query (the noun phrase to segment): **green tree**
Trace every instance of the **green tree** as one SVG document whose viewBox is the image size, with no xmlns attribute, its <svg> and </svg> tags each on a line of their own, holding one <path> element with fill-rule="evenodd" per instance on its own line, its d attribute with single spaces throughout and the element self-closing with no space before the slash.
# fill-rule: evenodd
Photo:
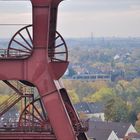
<svg viewBox="0 0 140 140">
<path fill-rule="evenodd" d="M 100 101 L 105 102 L 109 100 L 109 99 L 115 96 L 115 94 L 112 88 L 104 87 L 102 88 L 98 91 L 94 93 L 93 94 L 88 96 L 83 99 L 84 101 L 91 102 L 102 102 Z"/>
<path fill-rule="evenodd" d="M 106 103 L 104 113 L 105 113 L 105 117 L 106 121 L 111 121 L 113 119 L 114 115 L 114 103 L 115 101 L 113 97 L 112 99 L 111 99 Z"/>
<path fill-rule="evenodd" d="M 136 127 L 137 132 L 140 132 L 140 113 L 138 113 L 137 118 L 137 120 L 135 124 L 135 129 Z"/>
<path fill-rule="evenodd" d="M 0 95 L 0 104 L 1 104 L 7 100 L 10 96 L 8 95 Z"/>
<path fill-rule="evenodd" d="M 139 96 L 131 106 L 129 118 L 129 120 L 132 124 L 136 124 L 135 123 L 138 118 L 137 117 L 139 116 L 137 116 L 140 112 L 140 98 Z"/>
<path fill-rule="evenodd" d="M 64 86 L 65 86 L 67 90 L 75 90 L 76 93 L 79 97 L 82 102 L 83 98 L 83 97 L 87 96 L 94 92 L 95 92 L 94 86 L 93 88 L 92 86 L 93 82 L 85 82 L 76 80 L 72 81 L 68 80 L 63 80 Z"/>
<path fill-rule="evenodd" d="M 74 90 L 69 90 L 68 93 L 73 103 L 78 103 L 80 101 L 78 96 Z"/>
<path fill-rule="evenodd" d="M 76 74 L 75 70 L 73 68 L 69 68 L 68 75 L 70 77 L 71 77 Z"/>
<path fill-rule="evenodd" d="M 136 79 L 132 80 L 131 85 L 137 89 L 139 92 L 140 90 L 140 78 L 134 78 Z"/>
<path fill-rule="evenodd" d="M 115 97 L 117 98 L 114 98 L 108 101 L 105 106 L 105 118 L 107 121 L 122 122 L 128 122 L 129 118 L 129 108 L 126 103 L 127 102 L 124 102 L 121 98 Z"/>
<path fill-rule="evenodd" d="M 124 101 L 131 103 L 135 102 L 136 99 L 138 99 L 136 98 L 140 96 L 139 93 L 139 92 L 135 86 L 131 82 L 123 80 L 122 80 L 118 81 L 118 82 L 115 87 L 116 93 L 117 95 L 121 97 Z"/>
<path fill-rule="evenodd" d="M 139 96 L 136 100 L 136 101 L 133 105 L 133 109 L 137 115 L 140 111 L 140 98 Z"/>
<path fill-rule="evenodd" d="M 98 91 L 102 88 L 107 88 L 108 86 L 108 82 L 106 81 L 101 80 L 97 80 L 97 81 L 91 83 L 91 87 L 95 89 L 95 91 Z"/>
</svg>

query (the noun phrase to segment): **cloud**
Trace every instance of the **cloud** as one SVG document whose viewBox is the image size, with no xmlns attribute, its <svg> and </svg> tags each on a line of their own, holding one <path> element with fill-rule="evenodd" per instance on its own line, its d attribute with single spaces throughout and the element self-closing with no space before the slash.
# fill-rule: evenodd
<svg viewBox="0 0 140 140">
<path fill-rule="evenodd" d="M 31 24 L 32 18 L 32 17 L 31 13 L 27 13 L 29 12 L 25 13 L 20 13 L 14 14 L 12 13 L 8 14 L 6 13 L 2 14 L 2 17 L 0 13 L 0 15 L 1 19 L 0 17 L 0 24 Z"/>
<path fill-rule="evenodd" d="M 60 4 L 59 8 L 58 19 L 58 30 L 67 37 L 77 37 L 90 36 L 90 35 L 92 31 L 95 36 L 140 36 L 140 27 L 139 29 L 140 21 L 140 0 L 65 0 Z M 24 2 L 26 1 L 22 2 L 0 2 L 0 23 L 31 23 L 31 10 L 32 10 L 30 1 Z"/>
<path fill-rule="evenodd" d="M 18 13 L 31 12 L 32 6 L 30 1 L 15 1 L 17 2 L 13 1 L 9 2 L 11 1 L 0 1 L 0 12 L 1 14 L 6 13 L 8 14 L 11 13 L 17 14 Z"/>
<path fill-rule="evenodd" d="M 75 0 L 72 5 L 72 1 L 67 2 L 65 1 L 60 7 L 59 20 L 58 25 L 58 29 L 66 36 L 73 36 L 77 37 L 86 36 L 90 36 L 90 35 L 92 31 L 95 36 L 140 36 L 140 27 L 139 29 L 140 21 L 140 1 L 138 0 L 89 0 L 83 1 L 79 0 Z M 68 10 L 64 8 L 66 4 L 70 3 Z"/>
<path fill-rule="evenodd" d="M 79 0 L 67 0 L 63 2 L 62 3 L 61 5 L 62 11 L 80 12 L 83 11 L 89 12 L 90 11 L 100 11 L 100 10 L 104 11 L 104 10 L 108 11 L 112 10 L 110 11 L 118 10 L 116 11 L 121 10 L 131 9 L 133 7 L 140 6 L 140 0 L 81 0 L 83 1 Z"/>
</svg>

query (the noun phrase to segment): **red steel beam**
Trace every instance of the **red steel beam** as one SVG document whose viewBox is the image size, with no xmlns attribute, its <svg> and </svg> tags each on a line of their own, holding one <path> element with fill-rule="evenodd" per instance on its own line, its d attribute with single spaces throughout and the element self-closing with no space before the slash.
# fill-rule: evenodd
<svg viewBox="0 0 140 140">
<path fill-rule="evenodd" d="M 33 8 L 33 44 L 34 48 L 32 56 L 28 59 L 22 60 L 1 60 L 0 63 L 0 80 L 25 80 L 30 82 L 34 84 L 38 89 L 41 96 L 46 95 L 46 94 L 51 91 L 55 91 L 51 94 L 49 94 L 43 98 L 43 100 L 44 106 L 47 111 L 49 119 L 53 128 L 57 140 L 75 140 L 77 139 L 72 125 L 69 116 L 67 112 L 60 94 L 55 85 L 53 76 L 53 72 L 49 64 L 50 61 L 48 55 L 48 48 L 50 39 L 49 38 L 50 29 L 56 28 L 56 12 L 58 11 L 52 11 L 52 7 L 56 7 L 62 1 L 60 0 L 31 0 Z M 50 25 L 51 21 L 49 20 L 53 20 L 53 23 L 51 27 Z M 54 12 L 54 16 L 51 19 L 52 13 L 50 12 Z M 58 67 L 58 72 L 60 68 L 62 67 Z"/>
<path fill-rule="evenodd" d="M 0 140 L 24 140 L 22 139 L 27 140 L 32 140 L 30 139 L 35 140 L 56 140 L 56 137 L 52 134 L 47 133 L 43 132 L 1 132 L 0 135 Z"/>
</svg>

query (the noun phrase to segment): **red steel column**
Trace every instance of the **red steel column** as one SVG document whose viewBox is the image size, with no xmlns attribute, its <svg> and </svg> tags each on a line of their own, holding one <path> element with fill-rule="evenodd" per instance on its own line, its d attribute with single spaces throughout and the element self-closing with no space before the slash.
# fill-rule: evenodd
<svg viewBox="0 0 140 140">
<path fill-rule="evenodd" d="M 55 91 L 53 93 L 49 94 L 43 98 L 43 102 L 46 109 L 52 126 L 57 139 L 58 140 L 75 140 L 77 139 L 74 132 L 71 122 L 64 106 L 64 104 L 59 93 L 56 89 L 52 76 L 52 71 L 50 71 L 49 64 L 48 51 L 49 37 L 51 13 L 51 8 L 55 2 L 59 3 L 61 1 L 59 0 L 31 0 L 31 1 L 33 5 L 33 42 L 35 50 L 34 49 L 32 60 L 34 57 L 37 59 L 32 61 L 36 62 L 35 61 L 39 62 L 39 64 L 38 69 L 36 73 L 34 71 L 33 77 L 29 78 L 38 88 L 40 95 L 42 96 L 46 94 L 51 91 Z M 29 62 L 30 68 L 28 72 L 31 71 L 31 65 L 36 65 L 34 64 Z"/>
<path fill-rule="evenodd" d="M 59 4 L 58 1 L 54 1 L 51 7 L 50 12 L 50 18 L 49 33 L 49 48 L 53 50 L 51 47 L 53 47 L 55 44 L 55 38 L 54 40 L 55 36 L 57 23 L 57 18 L 58 4 Z"/>
</svg>

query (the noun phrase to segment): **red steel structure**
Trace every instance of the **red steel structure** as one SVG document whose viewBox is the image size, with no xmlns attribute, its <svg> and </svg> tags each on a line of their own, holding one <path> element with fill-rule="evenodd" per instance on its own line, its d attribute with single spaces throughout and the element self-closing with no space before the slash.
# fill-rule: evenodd
<svg viewBox="0 0 140 140">
<path fill-rule="evenodd" d="M 10 132 L 4 129 L 4 130 L 0 132 L 0 139 L 13 139 L 27 139 L 66 140 L 87 140 L 87 137 L 85 133 L 87 129 L 84 125 L 80 120 L 70 100 L 66 90 L 60 83 L 59 80 L 66 70 L 68 66 L 68 53 L 66 44 L 62 36 L 56 31 L 57 13 L 58 5 L 63 0 L 31 0 L 32 5 L 33 19 L 33 24 L 24 27 L 15 33 L 9 43 L 7 50 L 4 50 L 0 57 L 0 79 L 17 93 L 8 98 L 8 105 L 2 104 L 0 107 L 0 117 L 6 112 L 14 105 L 24 97 L 26 102 L 19 119 L 18 127 L 14 128 L 10 128 Z M 11 83 L 10 84 L 9 80 L 16 80 L 20 83 L 27 86 L 32 87 L 37 87 L 40 97 L 36 99 L 33 98 L 33 94 L 25 94 Z M 39 102 L 43 113 L 40 113 L 38 107 L 34 103 Z M 26 100 L 30 100 L 29 104 Z"/>
</svg>

